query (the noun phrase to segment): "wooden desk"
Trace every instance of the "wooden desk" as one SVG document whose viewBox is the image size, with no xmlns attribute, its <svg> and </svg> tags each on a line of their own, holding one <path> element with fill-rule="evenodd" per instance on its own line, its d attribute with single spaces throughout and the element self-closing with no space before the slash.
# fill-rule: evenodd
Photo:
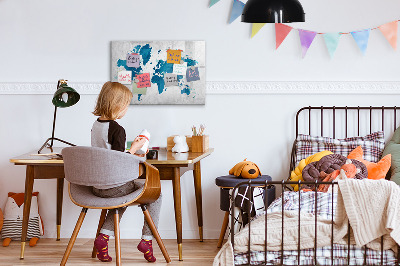
<svg viewBox="0 0 400 266">
<path fill-rule="evenodd" d="M 63 192 L 64 182 L 64 174 L 63 159 L 53 159 L 57 156 L 48 156 L 32 155 L 37 154 L 37 150 L 17 157 L 10 159 L 10 162 L 16 165 L 26 165 L 25 193 L 24 198 L 23 220 L 22 224 L 21 247 L 20 259 L 24 259 L 24 254 L 25 248 L 31 202 L 34 179 L 57 179 L 57 210 L 56 214 L 57 220 L 57 241 L 60 241 L 60 234 L 62 211 Z M 50 153 L 50 150 L 43 150 L 43 153 Z M 60 152 L 62 150 L 54 148 L 56 152 Z"/>
<path fill-rule="evenodd" d="M 210 149 L 203 153 L 191 153 L 175 154 L 171 152 L 167 152 L 166 149 L 160 149 L 157 160 L 147 160 L 147 162 L 158 168 L 161 180 L 171 180 L 173 184 L 173 190 L 175 214 L 179 260 L 182 260 L 182 221 L 180 176 L 188 170 L 193 170 L 194 185 L 197 211 L 200 241 L 203 241 L 203 227 L 202 204 L 201 179 L 201 174 L 200 161 L 212 153 L 214 149 Z M 16 165 L 26 165 L 25 193 L 22 230 L 21 243 L 21 253 L 20 258 L 24 259 L 24 252 L 25 248 L 28 223 L 34 179 L 44 179 L 57 178 L 57 240 L 60 240 L 60 235 L 62 208 L 64 177 L 63 161 L 62 159 L 36 155 L 37 151 L 32 152 L 10 159 L 10 162 Z M 61 148 L 54 148 L 54 151 L 60 153 Z M 45 149 L 42 153 L 51 152 Z"/>
</svg>

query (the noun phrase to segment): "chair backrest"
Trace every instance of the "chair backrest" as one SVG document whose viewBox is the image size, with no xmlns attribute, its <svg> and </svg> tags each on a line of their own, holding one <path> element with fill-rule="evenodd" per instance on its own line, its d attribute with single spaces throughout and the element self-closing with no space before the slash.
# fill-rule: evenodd
<svg viewBox="0 0 400 266">
<path fill-rule="evenodd" d="M 145 161 L 142 158 L 123 152 L 94 147 L 88 147 L 76 146 L 74 147 L 63 148 L 62 153 L 64 164 L 65 179 L 72 183 L 80 185 L 101 187 L 104 186 L 116 186 L 121 185 L 139 177 L 139 163 Z"/>
</svg>

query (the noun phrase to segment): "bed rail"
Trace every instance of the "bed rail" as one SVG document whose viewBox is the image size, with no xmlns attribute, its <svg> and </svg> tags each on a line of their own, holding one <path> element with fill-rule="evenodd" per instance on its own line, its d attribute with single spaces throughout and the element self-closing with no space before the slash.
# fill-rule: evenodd
<svg viewBox="0 0 400 266">
<path fill-rule="evenodd" d="M 272 185 L 281 186 L 283 196 L 286 190 L 287 190 L 285 186 L 294 184 L 301 185 L 314 185 L 313 193 L 315 193 L 314 204 L 315 208 L 314 213 L 318 214 L 318 202 L 317 191 L 319 185 L 332 185 L 332 192 L 338 184 L 336 181 L 328 182 L 317 181 L 313 182 L 295 181 L 256 181 L 248 180 L 237 185 L 233 188 L 232 195 L 236 195 L 236 191 L 241 187 L 246 186 L 255 187 L 264 189 L 265 198 L 268 198 L 268 187 Z M 284 265 L 284 242 L 284 215 L 282 215 L 282 220 L 280 259 L 280 263 L 272 262 L 272 264 L 267 260 L 267 256 L 268 250 L 267 246 L 268 238 L 268 215 L 267 208 L 268 201 L 264 201 L 265 215 L 265 228 L 264 261 L 262 262 L 253 263 L 251 259 L 251 227 L 252 219 L 249 219 L 247 224 L 249 234 L 248 236 L 249 240 L 247 244 L 247 264 L 238 264 L 240 265 Z M 314 249 L 313 264 L 302 264 L 300 260 L 301 252 L 301 233 L 298 229 L 297 256 L 297 264 L 293 265 L 319 265 L 316 252 L 318 239 L 317 230 L 317 215 L 315 215 Z M 329 193 L 332 195 L 331 202 L 331 239 L 330 243 L 331 251 L 331 265 L 338 265 L 340 264 L 334 264 L 334 242 L 333 238 L 334 232 L 334 197 L 335 193 Z M 233 249 L 235 248 L 234 233 L 234 224 L 235 218 L 234 197 L 231 198 L 231 218 L 230 239 Z M 395 262 L 391 264 L 386 264 L 384 260 L 383 245 L 383 237 L 382 235 L 381 240 L 380 264 L 373 264 L 376 265 L 400 265 L 400 252 L 398 252 Z M 347 256 L 346 263 L 341 265 L 350 265 L 350 254 L 351 250 L 350 237 L 350 224 L 348 224 L 347 241 Z M 298 219 L 298 228 L 300 228 L 301 220 L 300 216 L 301 196 L 301 190 L 291 193 L 298 193 L 299 198 Z M 364 254 L 364 260 L 363 265 L 372 265 L 367 263 L 367 250 L 366 246 L 363 246 Z M 285 212 L 284 203 L 284 198 L 282 195 L 281 199 L 282 209 L 281 207 L 282 214 Z M 250 198 L 252 198 L 252 191 L 250 188 Z M 400 247 L 398 244 L 397 246 L 398 250 Z"/>
</svg>

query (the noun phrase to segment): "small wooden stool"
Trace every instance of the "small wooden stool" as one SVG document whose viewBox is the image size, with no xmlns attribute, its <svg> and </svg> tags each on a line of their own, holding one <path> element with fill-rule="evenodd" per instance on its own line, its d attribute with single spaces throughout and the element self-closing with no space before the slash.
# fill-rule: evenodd
<svg viewBox="0 0 400 266">
<path fill-rule="evenodd" d="M 230 200 L 229 196 L 230 194 L 230 190 L 234 188 L 239 183 L 248 181 L 251 179 L 246 179 L 238 177 L 231 175 L 221 176 L 216 178 L 215 181 L 216 185 L 220 187 L 220 209 L 225 212 L 225 214 L 217 247 L 220 248 L 224 239 L 229 220 L 230 210 Z M 271 186 L 268 190 L 267 206 L 272 203 L 275 199 L 275 187 Z M 262 175 L 257 178 L 250 180 L 255 181 L 261 181 L 265 182 L 266 180 L 273 181 L 271 177 L 267 175 Z"/>
</svg>

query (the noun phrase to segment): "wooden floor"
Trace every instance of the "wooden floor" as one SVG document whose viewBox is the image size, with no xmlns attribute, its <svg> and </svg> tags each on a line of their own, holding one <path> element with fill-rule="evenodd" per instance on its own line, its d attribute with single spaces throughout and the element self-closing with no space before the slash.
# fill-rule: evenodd
<svg viewBox="0 0 400 266">
<path fill-rule="evenodd" d="M 143 258 L 143 254 L 136 249 L 136 247 L 140 240 L 121 240 L 122 254 L 122 265 L 167 265 L 171 266 L 176 265 L 212 265 L 213 259 L 219 250 L 216 248 L 217 244 L 217 240 L 204 240 L 204 242 L 199 242 L 199 240 L 183 240 L 183 261 L 178 261 L 178 252 L 176 240 L 163 240 L 172 261 L 169 265 L 166 263 L 156 242 L 154 240 L 153 247 L 157 260 L 155 264 L 150 264 Z M 19 259 L 20 249 L 20 242 L 12 241 L 9 247 L 4 247 L 0 246 L 0 265 L 59 265 L 68 243 L 69 239 L 63 239 L 60 241 L 55 241 L 55 239 L 40 239 L 36 247 L 32 247 L 26 246 L 25 257 L 24 261 Z M 100 262 L 99 260 L 91 258 L 91 253 L 93 245 L 93 240 L 89 239 L 77 239 L 68 261 L 67 265 L 115 265 L 114 259 L 114 244 L 112 238 L 110 242 L 109 253 L 113 258 L 113 263 L 108 263 Z"/>
</svg>

